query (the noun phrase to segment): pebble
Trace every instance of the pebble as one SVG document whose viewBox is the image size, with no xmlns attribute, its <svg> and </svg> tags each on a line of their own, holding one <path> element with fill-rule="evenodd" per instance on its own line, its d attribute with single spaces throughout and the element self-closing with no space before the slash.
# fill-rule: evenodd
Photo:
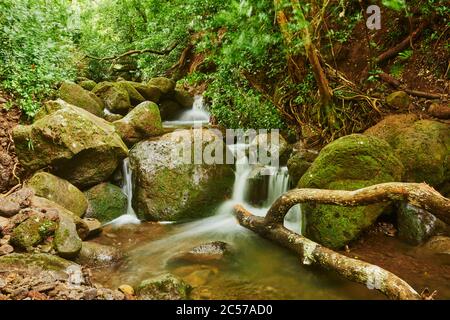
<svg viewBox="0 0 450 320">
<path fill-rule="evenodd" d="M 11 245 L 7 244 L 3 244 L 5 245 L 0 246 L 0 256 L 9 254 L 13 252 L 14 250 L 14 249 Z"/>
<path fill-rule="evenodd" d="M 119 286 L 118 290 L 126 295 L 133 296 L 135 293 L 133 287 L 132 287 L 129 285 L 124 284 L 124 285 Z"/>
</svg>

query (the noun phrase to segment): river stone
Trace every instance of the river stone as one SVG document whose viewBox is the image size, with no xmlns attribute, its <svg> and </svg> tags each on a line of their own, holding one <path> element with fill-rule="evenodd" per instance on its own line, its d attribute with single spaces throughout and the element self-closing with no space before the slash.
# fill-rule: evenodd
<svg viewBox="0 0 450 320">
<path fill-rule="evenodd" d="M 169 259 L 168 263 L 171 264 L 219 264 L 225 262 L 232 254 L 232 249 L 230 245 L 224 242 L 220 241 L 215 241 L 213 242 L 205 243 L 193 248 L 186 252 L 182 252 Z"/>
<path fill-rule="evenodd" d="M 409 96 L 406 92 L 402 91 L 398 91 L 391 93 L 386 99 L 386 103 L 390 106 L 394 108 L 402 110 L 406 110 L 409 106 L 411 102 Z"/>
<path fill-rule="evenodd" d="M 191 290 L 191 286 L 179 279 L 170 274 L 165 274 L 158 277 L 150 279 L 145 280 L 141 282 L 136 291 L 138 296 L 140 300 L 185 300 L 189 299 L 190 292 Z"/>
<path fill-rule="evenodd" d="M 164 132 L 158 106 L 152 102 L 147 101 L 140 104 L 136 107 L 123 118 L 113 123 L 118 133 L 122 138 L 123 141 L 129 145 L 132 145 L 147 138 L 160 135 Z"/>
<path fill-rule="evenodd" d="M 91 91 L 96 95 L 101 98 L 105 106 L 110 112 L 120 114 L 127 114 L 131 107 L 131 103 L 129 95 L 126 89 L 116 83 L 108 82 L 102 82 L 97 84 L 95 88 Z"/>
<path fill-rule="evenodd" d="M 153 86 L 157 88 L 165 95 L 169 94 L 175 90 L 176 84 L 173 80 L 163 77 L 159 77 L 151 79 L 150 79 L 147 84 L 151 86 Z"/>
<path fill-rule="evenodd" d="M 69 81 L 64 81 L 59 90 L 59 97 L 63 100 L 72 105 L 76 106 L 85 110 L 99 117 L 103 117 L 103 110 L 104 108 L 103 101 L 91 92 L 84 89 L 81 86 Z"/>
<path fill-rule="evenodd" d="M 194 97 L 187 91 L 183 89 L 176 89 L 174 93 L 174 97 L 175 101 L 179 103 L 183 108 L 190 109 L 193 107 L 194 101 Z"/>
<path fill-rule="evenodd" d="M 127 197 L 120 188 L 110 183 L 103 183 L 91 188 L 85 192 L 89 205 L 86 214 L 86 218 L 94 218 L 98 220 L 102 223 L 107 223 L 127 213 Z"/>
<path fill-rule="evenodd" d="M 450 125 L 445 123 L 431 120 L 420 120 L 418 116 L 414 115 L 395 115 L 387 117 L 376 125 L 368 129 L 365 134 L 379 138 L 388 142 L 394 150 L 395 155 L 402 161 L 405 171 L 402 182 L 415 182 L 420 183 L 425 182 L 438 189 L 446 184 L 450 182 Z"/>
<path fill-rule="evenodd" d="M 0 266 L 16 266 L 29 267 L 33 266 L 41 268 L 45 270 L 60 271 L 66 271 L 69 267 L 78 266 L 74 263 L 54 255 L 42 253 L 29 254 L 21 253 L 15 253 L 0 257 Z"/>
<path fill-rule="evenodd" d="M 389 144 L 380 139 L 359 134 L 355 134 L 340 138 L 323 148 L 314 162 L 298 183 L 298 188 L 310 188 L 340 190 L 354 190 L 373 185 L 387 182 L 400 181 L 403 170 L 401 162 L 396 158 L 392 149 Z M 340 248 L 357 238 L 363 231 L 373 224 L 380 214 L 388 207 L 389 203 L 381 203 L 366 206 L 346 207 L 331 205 L 302 205 L 302 209 L 306 216 L 306 236 L 323 245 L 332 248 Z"/>
<path fill-rule="evenodd" d="M 95 81 L 91 80 L 87 79 L 89 80 L 84 80 L 79 83 L 80 86 L 84 89 L 88 91 L 92 91 L 95 87 L 98 84 Z"/>
<path fill-rule="evenodd" d="M 160 89 L 154 86 L 136 82 L 127 81 L 125 82 L 133 86 L 141 95 L 143 97 L 148 101 L 155 102 L 155 103 L 159 102 L 160 99 L 162 95 L 162 93 Z"/>
<path fill-rule="evenodd" d="M 19 190 L 6 197 L 0 197 L 0 216 L 7 217 L 11 217 L 17 214 L 23 208 L 28 207 L 30 200 L 34 194 L 33 190 L 29 188 L 23 188 Z"/>
<path fill-rule="evenodd" d="M 21 165 L 27 170 L 32 172 L 44 168 L 51 167 L 54 174 L 67 180 L 76 186 L 81 188 L 91 186 L 107 180 L 118 166 L 121 160 L 127 156 L 128 150 L 113 126 L 105 120 L 101 119 L 82 109 L 68 104 L 60 99 L 47 104 L 59 105 L 60 109 L 36 121 L 31 125 L 20 125 L 16 126 L 13 133 L 16 150 Z"/>
<path fill-rule="evenodd" d="M 78 235 L 77 231 L 76 226 L 72 219 L 65 215 L 60 215 L 59 224 L 57 229 L 55 233 L 53 244 L 56 251 L 59 256 L 66 259 L 72 259 L 76 257 L 79 253 L 82 248 L 82 241 Z"/>
<path fill-rule="evenodd" d="M 45 172 L 38 172 L 27 182 L 27 186 L 34 190 L 35 194 L 40 197 L 46 198 L 62 206 L 81 218 L 85 213 L 88 205 L 87 199 L 81 191 L 66 180 L 60 178 Z"/>
<path fill-rule="evenodd" d="M 0 216 L 0 232 L 8 226 L 10 222 L 10 219 L 3 217 Z"/>
<path fill-rule="evenodd" d="M 147 101 L 146 100 L 129 81 L 121 81 L 116 83 L 116 85 L 126 90 L 130 99 L 130 102 L 132 106 L 136 106 L 145 101 Z"/>
<path fill-rule="evenodd" d="M 225 159 L 225 154 L 229 151 L 221 139 L 214 130 L 202 129 L 180 130 L 165 135 L 159 138 L 138 143 L 130 153 L 130 162 L 134 177 L 134 187 L 133 206 L 142 220 L 161 221 L 176 221 L 202 217 L 213 214 L 216 206 L 230 195 L 234 179 L 233 165 L 215 164 L 208 164 L 203 161 L 198 161 L 203 164 L 194 164 L 191 157 L 192 153 L 208 155 L 214 153 L 218 154 L 223 153 L 221 159 Z M 183 146 L 188 150 L 183 158 Z M 195 139 L 197 147 L 193 148 Z"/>
<path fill-rule="evenodd" d="M 422 248 L 432 253 L 445 255 L 450 256 L 450 237 L 444 236 L 435 236 L 430 239 L 429 239 L 427 243 L 422 246 Z"/>
<path fill-rule="evenodd" d="M 55 232 L 56 228 L 56 223 L 44 217 L 34 216 L 26 220 L 20 224 L 15 228 L 12 233 L 10 243 L 16 248 L 24 250 L 29 250 L 33 247 L 39 244 L 47 237 L 51 235 Z"/>
<path fill-rule="evenodd" d="M 169 121 L 177 119 L 184 110 L 182 106 L 178 103 L 176 101 L 170 100 L 163 100 L 159 105 L 160 112 L 162 120 L 167 121 Z"/>
<path fill-rule="evenodd" d="M 317 157 L 319 153 L 313 150 L 303 149 L 294 149 L 288 161 L 287 162 L 287 166 L 290 177 L 293 184 L 296 185 L 300 179 L 305 173 L 309 168 Z"/>
<path fill-rule="evenodd" d="M 99 220 L 92 218 L 84 218 L 83 220 L 86 225 L 87 225 L 88 229 L 88 233 L 86 238 L 90 238 L 99 235 L 102 231 L 102 224 Z"/>
<path fill-rule="evenodd" d="M 93 267 L 103 267 L 112 265 L 118 262 L 122 259 L 122 253 L 117 248 L 110 246 L 100 244 L 93 242 L 83 242 L 82 248 L 75 260 L 79 264 L 84 266 Z"/>
<path fill-rule="evenodd" d="M 406 203 L 402 203 L 397 213 L 397 222 L 400 239 L 412 245 L 418 245 L 423 243 L 430 238 L 430 237 L 446 230 L 446 224 L 427 211 L 416 207 Z"/>
</svg>

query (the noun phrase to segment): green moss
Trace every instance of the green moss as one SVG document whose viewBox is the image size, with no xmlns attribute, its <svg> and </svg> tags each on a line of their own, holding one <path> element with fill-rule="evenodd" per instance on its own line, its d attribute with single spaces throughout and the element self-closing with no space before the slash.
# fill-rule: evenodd
<svg viewBox="0 0 450 320">
<path fill-rule="evenodd" d="M 0 257 L 0 265 L 13 266 L 21 266 L 25 267 L 34 266 L 40 267 L 46 270 L 60 271 L 64 271 L 70 266 L 75 265 L 71 262 L 63 259 L 57 256 L 49 254 L 24 254 L 15 253 L 7 255 Z"/>
<path fill-rule="evenodd" d="M 89 204 L 86 216 L 90 218 L 94 218 L 103 223 L 107 223 L 124 214 L 126 214 L 127 208 L 127 198 L 120 188 L 109 183 L 102 183 L 92 188 L 85 192 Z"/>
<path fill-rule="evenodd" d="M 59 90 L 59 97 L 63 100 L 70 104 L 74 105 L 83 109 L 97 116 L 101 117 L 103 114 L 103 110 L 104 108 L 102 100 L 100 99 L 94 94 L 84 89 L 80 86 L 74 83 L 66 81 L 62 85 Z"/>
<path fill-rule="evenodd" d="M 56 227 L 55 223 L 49 220 L 36 217 L 31 217 L 22 223 L 14 229 L 11 238 L 11 242 L 14 247 L 24 250 L 28 250 L 37 245 L 41 243 L 46 237 L 51 235 L 55 231 Z"/>
<path fill-rule="evenodd" d="M 107 109 L 114 113 L 123 114 L 127 114 L 131 107 L 131 103 L 129 95 L 125 88 L 115 83 L 109 82 L 101 82 L 91 91 L 102 99 Z"/>
<path fill-rule="evenodd" d="M 189 296 L 192 289 L 190 285 L 181 280 L 176 278 L 170 274 L 166 274 L 156 278 L 144 280 L 139 286 L 137 290 L 138 295 L 141 299 L 152 300 L 185 300 L 189 299 Z"/>
</svg>

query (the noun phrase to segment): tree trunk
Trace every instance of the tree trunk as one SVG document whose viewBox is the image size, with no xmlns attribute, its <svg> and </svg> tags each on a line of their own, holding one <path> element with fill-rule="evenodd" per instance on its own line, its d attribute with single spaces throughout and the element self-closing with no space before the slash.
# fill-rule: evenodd
<svg viewBox="0 0 450 320">
<path fill-rule="evenodd" d="M 450 200 L 444 197 L 428 185 L 413 183 L 398 183 L 394 182 L 376 185 L 353 191 L 306 189 L 296 189 L 289 191 L 280 197 L 270 208 L 265 218 L 255 216 L 239 205 L 235 207 L 235 215 L 241 225 L 259 234 L 263 237 L 276 242 L 300 255 L 303 264 L 316 264 L 326 269 L 334 271 L 349 280 L 365 284 L 371 289 L 377 289 L 391 299 L 420 299 L 420 295 L 404 281 L 392 273 L 374 265 L 358 260 L 349 258 L 322 246 L 302 236 L 288 230 L 283 227 L 284 218 L 290 208 L 299 203 L 312 203 L 331 204 L 347 206 L 357 206 L 390 201 L 406 201 L 417 207 L 425 209 L 447 223 L 450 223 Z"/>
</svg>

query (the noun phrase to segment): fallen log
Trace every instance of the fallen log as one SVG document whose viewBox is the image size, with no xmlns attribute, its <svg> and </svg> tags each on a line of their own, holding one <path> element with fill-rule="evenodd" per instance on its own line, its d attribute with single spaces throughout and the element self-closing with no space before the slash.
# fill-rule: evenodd
<svg viewBox="0 0 450 320">
<path fill-rule="evenodd" d="M 369 288 L 378 290 L 391 299 L 407 300 L 412 299 L 421 299 L 420 295 L 407 283 L 392 273 L 377 266 L 358 260 L 347 257 L 320 245 L 305 237 L 288 230 L 283 226 L 284 218 L 290 208 L 299 203 L 312 203 L 331 204 L 347 206 L 357 206 L 389 201 L 407 201 L 416 206 L 429 211 L 449 224 L 450 218 L 450 200 L 444 197 L 428 185 L 413 183 L 385 183 L 353 191 L 306 189 L 296 189 L 289 191 L 280 197 L 270 208 L 265 218 L 255 216 L 238 204 L 234 209 L 234 213 L 241 225 L 257 233 L 263 237 L 273 241 L 293 251 L 299 255 L 303 264 L 309 265 L 314 264 L 329 270 L 333 271 L 349 280 L 364 284 Z"/>
</svg>

